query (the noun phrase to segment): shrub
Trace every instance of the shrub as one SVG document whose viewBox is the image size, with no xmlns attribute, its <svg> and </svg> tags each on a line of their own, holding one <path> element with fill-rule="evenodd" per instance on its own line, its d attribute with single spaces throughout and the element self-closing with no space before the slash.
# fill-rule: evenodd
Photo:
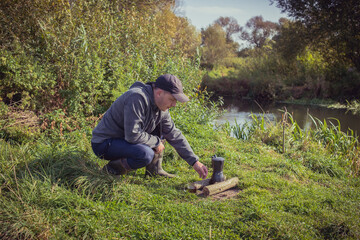
<svg viewBox="0 0 360 240">
<path fill-rule="evenodd" d="M 184 18 L 178 17 L 169 10 L 173 3 L 161 1 L 154 1 L 154 5 L 138 1 L 134 3 L 119 0 L 113 1 L 102 0 L 98 1 L 91 0 L 81 1 L 59 1 L 39 0 L 31 1 L 21 0 L 14 3 L 6 0 L 0 2 L 0 25 L 4 33 L 0 38 L 0 80 L 1 84 L 0 97 L 7 103 L 15 102 L 28 109 L 32 109 L 38 112 L 50 112 L 60 108 L 71 114 L 97 115 L 107 109 L 111 103 L 135 81 L 151 82 L 159 75 L 165 73 L 177 74 L 186 79 L 185 87 L 189 92 L 197 85 L 193 83 L 198 80 L 194 73 L 183 68 L 191 66 L 186 57 L 195 51 L 193 46 L 196 41 L 196 31 L 187 25 Z M 187 27 L 187 32 L 180 35 L 175 34 L 179 25 Z M 167 19 L 172 18 L 173 27 L 164 21 L 165 14 Z M 178 50 L 189 43 L 186 53 Z M 195 56 L 194 61 L 199 61 Z"/>
</svg>

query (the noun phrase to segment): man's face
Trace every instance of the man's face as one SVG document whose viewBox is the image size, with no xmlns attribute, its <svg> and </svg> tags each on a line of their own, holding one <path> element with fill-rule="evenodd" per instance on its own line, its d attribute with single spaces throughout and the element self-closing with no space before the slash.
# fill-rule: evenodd
<svg viewBox="0 0 360 240">
<path fill-rule="evenodd" d="M 156 104 L 161 111 L 165 111 L 172 107 L 175 107 L 176 105 L 177 100 L 172 96 L 172 94 L 166 91 L 162 90 L 160 90 L 156 95 L 157 99 L 156 100 Z"/>
</svg>

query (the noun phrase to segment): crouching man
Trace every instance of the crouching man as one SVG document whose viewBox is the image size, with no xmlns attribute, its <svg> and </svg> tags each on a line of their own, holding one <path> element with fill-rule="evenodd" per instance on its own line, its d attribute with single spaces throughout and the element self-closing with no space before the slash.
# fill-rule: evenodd
<svg viewBox="0 0 360 240">
<path fill-rule="evenodd" d="M 146 167 L 146 175 L 158 175 L 168 177 L 175 176 L 166 172 L 162 168 L 162 159 L 164 148 L 163 140 L 165 140 L 174 147 L 177 152 L 199 175 L 203 179 L 207 177 L 208 169 L 202 164 L 194 153 L 188 142 L 180 130 L 176 128 L 170 116 L 168 109 L 176 106 L 177 101 L 182 102 L 190 101 L 184 93 L 181 81 L 176 76 L 169 74 L 165 74 L 157 78 L 155 82 L 145 84 L 140 82 L 136 82 L 131 86 L 129 90 L 119 97 L 110 107 L 93 131 L 92 146 L 94 152 L 98 157 L 110 161 L 103 167 L 107 173 L 115 175 L 122 175 L 139 168 Z"/>
</svg>

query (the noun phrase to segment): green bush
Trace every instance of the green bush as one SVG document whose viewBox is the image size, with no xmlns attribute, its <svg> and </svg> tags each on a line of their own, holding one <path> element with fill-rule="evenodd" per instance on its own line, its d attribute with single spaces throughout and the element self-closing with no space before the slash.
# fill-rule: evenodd
<svg viewBox="0 0 360 240">
<path fill-rule="evenodd" d="M 193 61 L 187 59 L 183 53 L 177 49 L 181 46 L 172 43 L 173 37 L 162 20 L 164 13 L 168 17 L 173 17 L 176 22 L 184 21 L 166 12 L 172 3 L 163 3 L 159 1 L 147 8 L 142 8 L 142 1 L 131 4 L 126 1 L 89 0 L 83 1 L 61 1 L 38 0 L 30 2 L 23 0 L 19 1 L 14 4 L 7 0 L 0 3 L 0 25 L 5 32 L 0 38 L 0 83 L 0 97 L 7 103 L 15 103 L 28 109 L 32 109 L 38 112 L 47 112 L 62 108 L 68 113 L 88 116 L 103 113 L 119 95 L 128 89 L 130 85 L 136 81 L 154 81 L 160 74 L 169 73 L 177 75 L 183 80 L 187 92 L 192 91 L 198 83 L 199 79 L 193 71 L 184 68 L 199 64 L 195 63 L 200 58 L 195 56 Z"/>
</svg>

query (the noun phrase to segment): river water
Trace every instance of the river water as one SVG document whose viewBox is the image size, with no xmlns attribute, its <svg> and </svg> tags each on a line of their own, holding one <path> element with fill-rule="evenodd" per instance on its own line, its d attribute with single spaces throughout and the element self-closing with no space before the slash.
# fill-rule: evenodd
<svg viewBox="0 0 360 240">
<path fill-rule="evenodd" d="M 291 113 L 295 121 L 304 129 L 310 128 L 314 126 L 313 122 L 308 114 L 319 119 L 323 122 L 325 118 L 328 124 L 331 122 L 338 126 L 336 119 L 335 121 L 330 118 L 337 118 L 340 122 L 341 130 L 345 132 L 349 129 L 352 129 L 358 136 L 360 133 L 360 116 L 354 115 L 349 111 L 348 113 L 343 109 L 331 109 L 324 107 L 312 105 L 287 104 L 285 103 L 273 103 L 269 105 L 258 105 L 255 101 L 232 98 L 224 98 L 224 103 L 223 108 L 228 111 L 214 122 L 221 124 L 227 121 L 232 125 L 236 122 L 241 125 L 248 121 L 252 121 L 250 114 L 262 115 L 265 111 L 265 117 L 272 121 L 277 121 L 281 120 L 283 112 L 279 110 L 286 110 Z"/>
</svg>

